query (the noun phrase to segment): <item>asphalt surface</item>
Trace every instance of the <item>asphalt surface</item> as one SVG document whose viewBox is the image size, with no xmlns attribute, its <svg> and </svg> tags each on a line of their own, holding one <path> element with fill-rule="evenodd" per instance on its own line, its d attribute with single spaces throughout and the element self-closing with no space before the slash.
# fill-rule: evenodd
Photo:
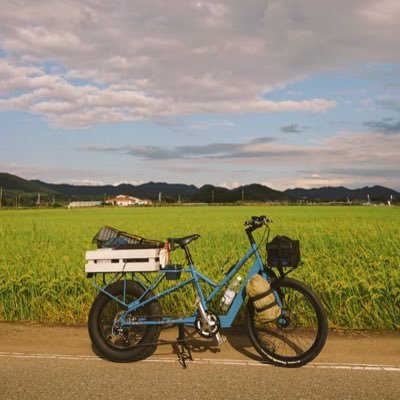
<svg viewBox="0 0 400 400">
<path fill-rule="evenodd" d="M 117 364 L 103 360 L 94 354 L 85 327 L 46 326 L 2 323 L 0 329 L 0 399 L 114 399 L 118 398 L 141 399 L 266 399 L 278 396 L 283 399 L 400 399 L 400 333 L 369 334 L 365 333 L 330 333 L 326 346 L 318 358 L 306 366 L 296 369 L 285 369 L 263 364 L 240 329 L 224 332 L 228 341 L 219 347 L 213 342 L 197 340 L 192 350 L 194 361 L 188 361 L 186 370 L 179 364 L 175 346 L 168 344 L 159 346 L 155 355 L 143 361 L 124 364 Z M 177 329 L 163 330 L 162 339 L 166 341 L 176 337 Z"/>
</svg>

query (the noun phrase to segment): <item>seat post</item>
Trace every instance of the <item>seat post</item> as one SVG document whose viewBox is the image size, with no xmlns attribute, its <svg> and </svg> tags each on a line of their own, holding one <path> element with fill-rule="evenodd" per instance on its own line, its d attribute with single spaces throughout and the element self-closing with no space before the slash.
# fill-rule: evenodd
<svg viewBox="0 0 400 400">
<path fill-rule="evenodd" d="M 193 265 L 193 263 L 190 251 L 187 245 L 186 246 L 182 246 L 183 250 L 184 249 L 188 263 L 190 264 L 188 265 Z"/>
</svg>

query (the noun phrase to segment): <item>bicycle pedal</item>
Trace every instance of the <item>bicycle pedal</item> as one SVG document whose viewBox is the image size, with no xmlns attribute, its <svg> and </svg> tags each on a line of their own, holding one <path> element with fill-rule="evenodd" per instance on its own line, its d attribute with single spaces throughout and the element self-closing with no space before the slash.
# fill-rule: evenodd
<svg viewBox="0 0 400 400">
<path fill-rule="evenodd" d="M 220 345 L 224 344 L 227 340 L 227 338 L 223 336 L 218 332 L 215 336 L 216 339 L 218 343 L 218 345 Z"/>
</svg>

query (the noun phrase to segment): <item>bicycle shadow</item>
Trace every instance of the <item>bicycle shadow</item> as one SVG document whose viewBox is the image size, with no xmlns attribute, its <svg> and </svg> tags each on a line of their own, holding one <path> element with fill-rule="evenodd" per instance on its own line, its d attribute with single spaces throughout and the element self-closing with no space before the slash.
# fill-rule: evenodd
<svg viewBox="0 0 400 400">
<path fill-rule="evenodd" d="M 184 337 L 182 338 L 177 337 L 176 340 L 160 340 L 160 344 L 170 344 L 172 347 L 172 354 L 178 355 L 182 353 L 182 345 L 192 353 L 203 353 L 210 352 L 214 354 L 219 353 L 221 350 L 217 341 L 215 338 L 211 339 L 203 338 L 197 334 L 196 330 L 192 330 L 187 327 L 184 327 Z"/>
<path fill-rule="evenodd" d="M 236 328 L 231 328 L 224 331 L 227 341 L 231 347 L 239 353 L 252 360 L 262 362 L 260 363 L 265 363 L 265 360 L 259 355 L 252 352 L 248 350 L 248 348 L 253 349 L 253 347 L 245 331 L 245 327 L 234 327 Z"/>
<path fill-rule="evenodd" d="M 199 337 L 199 336 L 195 330 L 190 331 L 186 326 L 185 329 L 185 340 L 180 342 L 178 340 L 174 342 L 167 342 L 172 345 L 172 353 L 178 356 L 182 353 L 182 349 L 181 345 L 184 344 L 193 355 L 198 354 L 203 354 L 208 352 L 215 354 L 223 352 L 224 344 L 219 344 L 215 337 L 211 339 Z M 227 344 L 234 350 L 249 359 L 263 363 L 266 361 L 260 356 L 248 350 L 248 348 L 253 349 L 250 341 L 247 335 L 243 333 L 243 329 L 233 328 L 228 329 L 224 329 L 222 334 L 225 339 Z M 232 358 L 232 355 L 227 356 Z"/>
<path fill-rule="evenodd" d="M 187 349 L 195 358 L 195 354 L 207 354 L 205 353 L 218 354 L 224 352 L 224 345 L 228 345 L 235 351 L 249 359 L 264 364 L 269 363 L 259 355 L 249 350 L 253 350 L 252 344 L 244 331 L 244 327 L 239 327 L 224 329 L 221 333 L 226 341 L 224 344 L 219 344 L 216 338 L 203 338 L 195 331 L 197 330 L 184 326 L 184 338 L 179 340 L 178 331 L 176 339 L 170 336 L 175 336 L 174 332 L 170 332 L 167 338 L 159 340 L 153 350 L 142 356 L 130 361 L 138 361 L 146 358 L 155 353 L 160 356 L 164 356 L 174 354 L 179 358 Z M 92 350 L 100 359 L 109 360 L 96 347 L 92 342 Z M 227 351 L 227 359 L 232 357 L 238 359 L 232 353 L 232 351 Z"/>
</svg>

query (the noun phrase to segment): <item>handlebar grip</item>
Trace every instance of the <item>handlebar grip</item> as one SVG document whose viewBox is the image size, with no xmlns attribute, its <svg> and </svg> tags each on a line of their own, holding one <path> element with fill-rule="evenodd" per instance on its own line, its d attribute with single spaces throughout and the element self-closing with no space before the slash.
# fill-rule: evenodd
<svg viewBox="0 0 400 400">
<path fill-rule="evenodd" d="M 269 219 L 264 215 L 260 215 L 262 216 L 253 216 L 252 215 L 251 220 L 246 220 L 244 223 L 245 226 L 250 226 L 259 227 L 265 224 L 267 224 L 274 221 Z"/>
</svg>

